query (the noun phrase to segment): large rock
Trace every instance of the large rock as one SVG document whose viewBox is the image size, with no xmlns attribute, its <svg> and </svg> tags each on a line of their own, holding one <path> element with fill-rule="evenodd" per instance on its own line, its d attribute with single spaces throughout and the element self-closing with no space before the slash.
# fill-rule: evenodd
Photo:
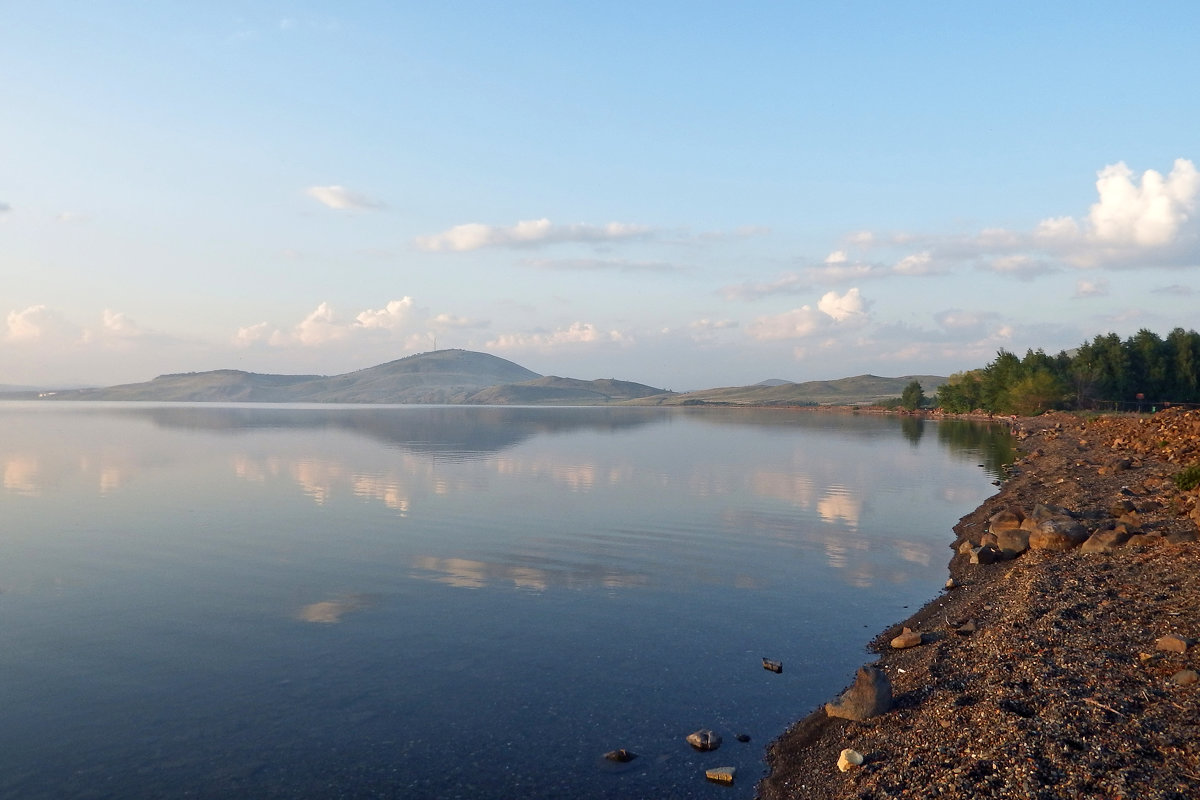
<svg viewBox="0 0 1200 800">
<path fill-rule="evenodd" d="M 1089 536 L 1087 529 L 1075 519 L 1068 517 L 1053 517 L 1039 522 L 1035 531 L 1030 531 L 1029 540 L 1029 548 L 1036 549 L 1058 551 L 1065 551 L 1081 545 Z"/>
<path fill-rule="evenodd" d="M 1122 524 L 1114 528 L 1098 531 L 1091 535 L 1081 546 L 1081 552 L 1092 553 L 1111 554 L 1128 540 L 1130 535 Z"/>
<path fill-rule="evenodd" d="M 1025 516 L 1019 509 L 1006 508 L 992 515 L 988 520 L 988 531 L 994 533 L 1001 530 L 1020 528 Z"/>
<path fill-rule="evenodd" d="M 708 729 L 700 729 L 690 734 L 686 737 L 686 741 L 694 748 L 701 751 L 706 751 L 715 750 L 719 748 L 722 742 L 720 735 Z"/>
<path fill-rule="evenodd" d="M 1015 558 L 1029 549 L 1029 532 L 1021 529 L 1000 530 L 994 534 L 996 547 L 1000 550 L 1005 559 L 1011 559 Z"/>
<path fill-rule="evenodd" d="M 868 665 L 860 668 L 857 673 L 855 683 L 834 702 L 826 704 L 825 711 L 828 716 L 859 721 L 885 713 L 891 709 L 893 704 L 892 687 L 886 675 L 876 667 Z"/>
</svg>

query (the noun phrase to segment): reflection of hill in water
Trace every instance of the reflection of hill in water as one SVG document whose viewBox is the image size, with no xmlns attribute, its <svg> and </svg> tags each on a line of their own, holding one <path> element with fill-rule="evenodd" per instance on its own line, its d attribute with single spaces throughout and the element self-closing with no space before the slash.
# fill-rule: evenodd
<svg viewBox="0 0 1200 800">
<path fill-rule="evenodd" d="M 651 408 L 553 408 L 487 407 L 409 407 L 398 408 L 358 407 L 350 409 L 267 407 L 156 406 L 114 409 L 109 412 L 146 418 L 159 427 L 236 434 L 262 430 L 329 430 L 350 432 L 414 452 L 443 457 L 470 457 L 470 453 L 493 453 L 509 448 L 535 435 L 589 430 L 609 432 L 637 427 L 664 420 L 671 411 Z"/>
</svg>

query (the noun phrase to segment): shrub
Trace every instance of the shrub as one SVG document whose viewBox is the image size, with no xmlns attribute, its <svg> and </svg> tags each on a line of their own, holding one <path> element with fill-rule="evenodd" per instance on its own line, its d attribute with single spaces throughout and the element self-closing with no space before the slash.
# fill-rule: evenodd
<svg viewBox="0 0 1200 800">
<path fill-rule="evenodd" d="M 1189 491 L 1200 485 L 1200 464 L 1194 464 L 1185 468 L 1175 475 L 1173 480 L 1178 489 L 1184 491 Z"/>
</svg>

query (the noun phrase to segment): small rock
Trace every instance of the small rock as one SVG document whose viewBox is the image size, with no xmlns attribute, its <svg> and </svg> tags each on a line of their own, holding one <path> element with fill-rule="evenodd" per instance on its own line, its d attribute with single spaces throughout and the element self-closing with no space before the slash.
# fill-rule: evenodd
<svg viewBox="0 0 1200 800">
<path fill-rule="evenodd" d="M 962 624 L 956 629 L 956 633 L 962 636 L 969 636 L 978 631 L 978 625 L 976 621 L 972 619 Z"/>
<path fill-rule="evenodd" d="M 1029 549 L 1029 532 L 1022 529 L 1010 529 L 1001 531 L 996 534 L 996 546 L 1001 552 L 1005 559 L 1014 559 Z"/>
<path fill-rule="evenodd" d="M 1024 514 L 1018 509 L 1004 509 L 991 516 L 988 520 L 988 531 L 995 532 L 1006 529 L 1019 528 L 1024 520 Z"/>
<path fill-rule="evenodd" d="M 1160 638 L 1156 640 L 1156 649 L 1169 652 L 1180 653 L 1185 653 L 1190 645 L 1191 641 L 1172 634 Z"/>
<path fill-rule="evenodd" d="M 950 578 L 946 581 L 945 588 L 948 590 L 957 588 L 961 585 L 952 578 Z"/>
<path fill-rule="evenodd" d="M 905 649 L 917 646 L 923 644 L 923 635 L 908 628 L 904 628 L 902 633 L 891 640 L 890 644 L 893 649 Z"/>
<path fill-rule="evenodd" d="M 763 656 L 762 661 L 763 668 L 774 673 L 781 673 L 783 670 L 782 662 L 771 660 Z"/>
<path fill-rule="evenodd" d="M 725 784 L 733 784 L 736 773 L 736 768 L 731 766 L 721 767 L 707 769 L 705 773 L 707 780 Z"/>
<path fill-rule="evenodd" d="M 735 735 L 735 738 L 738 742 L 745 743 L 752 741 L 750 735 L 743 733 L 739 733 Z"/>
<path fill-rule="evenodd" d="M 604 753 L 604 757 L 608 760 L 622 763 L 626 763 L 638 757 L 637 754 L 623 748 Z"/>
<path fill-rule="evenodd" d="M 1179 685 L 1192 685 L 1200 681 L 1200 674 L 1194 670 L 1186 669 L 1175 673 L 1170 679 L 1172 683 Z"/>
<path fill-rule="evenodd" d="M 1087 553 L 1111 554 L 1129 539 L 1129 535 L 1125 530 L 1123 525 L 1118 528 L 1098 531 L 1090 536 L 1081 546 L 1081 551 Z"/>
<path fill-rule="evenodd" d="M 718 749 L 722 742 L 721 736 L 708 729 L 700 729 L 690 734 L 686 737 L 686 741 L 694 748 L 701 751 L 709 751 Z"/>
<path fill-rule="evenodd" d="M 863 666 L 857 671 L 855 683 L 834 702 L 824 705 L 827 716 L 859 721 L 885 713 L 891 709 L 893 704 L 892 687 L 886 675 L 875 666 Z"/>
<path fill-rule="evenodd" d="M 1001 559 L 1001 551 L 993 544 L 987 544 L 971 550 L 970 561 L 971 564 L 992 564 Z"/>
<path fill-rule="evenodd" d="M 864 761 L 864 757 L 862 753 L 852 749 L 843 749 L 840 754 L 837 763 L 838 769 L 843 772 L 854 769 L 862 765 Z"/>
</svg>

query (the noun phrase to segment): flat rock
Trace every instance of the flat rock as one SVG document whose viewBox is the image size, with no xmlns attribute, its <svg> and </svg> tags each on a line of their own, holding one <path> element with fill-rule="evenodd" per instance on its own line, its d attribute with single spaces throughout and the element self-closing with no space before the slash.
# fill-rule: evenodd
<svg viewBox="0 0 1200 800">
<path fill-rule="evenodd" d="M 731 766 L 726 766 L 708 769 L 705 773 L 707 780 L 725 784 L 733 784 L 736 773 L 736 768 Z"/>
<path fill-rule="evenodd" d="M 1172 683 L 1179 685 L 1192 685 L 1200 681 L 1200 674 L 1194 670 L 1186 669 L 1176 672 L 1170 679 Z"/>
</svg>

